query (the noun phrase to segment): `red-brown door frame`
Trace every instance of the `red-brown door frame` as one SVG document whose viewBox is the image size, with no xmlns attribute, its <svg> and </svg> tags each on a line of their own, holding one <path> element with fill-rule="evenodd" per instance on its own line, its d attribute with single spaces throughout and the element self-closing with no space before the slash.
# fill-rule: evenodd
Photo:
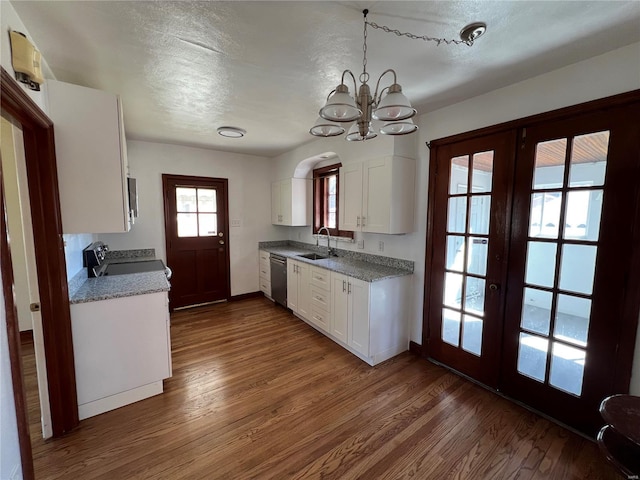
<svg viewBox="0 0 640 480">
<path fill-rule="evenodd" d="M 58 186 L 53 123 L 4 68 L 1 69 L 0 98 L 3 112 L 21 124 L 24 138 L 25 156 L 36 258 L 36 265 L 41 309 L 52 428 L 54 437 L 60 436 L 76 427 L 79 423 L 69 300 Z"/>
</svg>

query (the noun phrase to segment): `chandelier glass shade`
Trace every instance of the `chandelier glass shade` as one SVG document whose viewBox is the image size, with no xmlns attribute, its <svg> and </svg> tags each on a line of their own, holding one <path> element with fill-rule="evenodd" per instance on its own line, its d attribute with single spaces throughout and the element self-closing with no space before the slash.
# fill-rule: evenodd
<svg viewBox="0 0 640 480">
<path fill-rule="evenodd" d="M 368 82 L 370 77 L 367 71 L 367 25 L 398 35 L 437 43 L 473 45 L 474 40 L 485 32 L 486 24 L 479 22 L 470 24 L 460 32 L 461 40 L 448 40 L 399 32 L 367 21 L 368 9 L 363 10 L 364 19 L 363 72 L 359 75 L 360 86 L 350 69 L 343 71 L 341 82 L 327 97 L 326 104 L 319 110 L 319 117 L 310 131 L 312 135 L 322 137 L 338 136 L 345 132 L 347 128 L 340 125 L 355 122 L 349 129 L 345 139 L 352 141 L 361 141 L 377 138 L 377 132 L 386 135 L 406 135 L 418 130 L 412 119 L 417 113 L 406 96 L 402 92 L 401 86 L 397 83 L 396 72 L 391 69 L 384 71 L 378 79 L 372 96 Z M 381 80 L 388 74 L 393 74 L 393 82 L 388 86 L 380 89 Z M 353 80 L 354 96 L 352 97 L 345 81 L 349 76 Z"/>
</svg>

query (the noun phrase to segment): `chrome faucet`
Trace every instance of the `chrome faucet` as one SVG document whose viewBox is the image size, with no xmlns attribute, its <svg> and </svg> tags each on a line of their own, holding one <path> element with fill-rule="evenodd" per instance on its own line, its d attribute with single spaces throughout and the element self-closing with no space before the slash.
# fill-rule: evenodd
<svg viewBox="0 0 640 480">
<path fill-rule="evenodd" d="M 319 236 L 320 234 L 323 229 L 326 231 L 328 240 L 327 245 L 327 256 L 331 256 L 332 254 L 332 250 L 330 246 L 330 242 L 331 238 L 329 230 L 326 226 L 322 226 L 317 232 L 316 242 L 316 246 L 320 245 L 319 244 Z"/>
</svg>

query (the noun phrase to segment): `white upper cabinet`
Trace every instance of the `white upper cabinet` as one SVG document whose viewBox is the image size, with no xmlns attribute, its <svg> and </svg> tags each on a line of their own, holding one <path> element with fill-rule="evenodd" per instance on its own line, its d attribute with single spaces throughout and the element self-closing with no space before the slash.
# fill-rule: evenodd
<svg viewBox="0 0 640 480">
<path fill-rule="evenodd" d="M 399 234 L 412 232 L 414 228 L 415 176 L 415 160 L 398 156 L 387 156 L 358 163 L 348 164 L 340 168 L 339 211 L 339 230 L 358 231 L 374 233 Z"/>
<path fill-rule="evenodd" d="M 306 226 L 311 224 L 311 195 L 312 191 L 310 179 L 295 178 L 291 178 L 272 183 L 272 191 L 271 195 L 272 209 L 272 214 L 271 216 L 272 224 L 290 226 Z"/>
<path fill-rule="evenodd" d="M 126 232 L 130 230 L 127 180 L 128 168 L 121 104 L 119 97 L 113 94 L 85 87 L 49 80 L 47 84 L 49 115 L 54 124 L 56 156 L 63 229 L 63 233 L 107 233 Z"/>
</svg>

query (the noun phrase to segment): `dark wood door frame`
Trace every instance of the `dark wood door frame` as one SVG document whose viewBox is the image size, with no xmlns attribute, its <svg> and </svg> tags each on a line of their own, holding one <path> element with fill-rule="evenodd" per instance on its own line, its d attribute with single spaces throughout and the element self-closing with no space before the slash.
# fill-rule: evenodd
<svg viewBox="0 0 640 480">
<path fill-rule="evenodd" d="M 21 124 L 23 132 L 29 192 L 41 309 L 53 437 L 60 436 L 76 427 L 79 423 L 69 300 L 58 186 L 53 124 L 49 118 L 24 91 L 3 67 L 1 73 L 1 107 L 4 112 Z"/>
<path fill-rule="evenodd" d="M 222 227 L 227 236 L 226 239 L 227 244 L 225 250 L 226 289 L 225 296 L 226 300 L 231 300 L 230 262 L 230 258 L 229 211 L 229 196 L 228 179 L 224 178 L 205 177 L 168 174 L 162 174 L 164 211 L 165 221 L 165 246 L 168 266 L 171 267 L 169 257 L 169 253 L 171 249 L 170 240 L 170 236 L 166 233 L 169 228 L 175 229 L 175 219 L 171 218 L 169 213 L 170 209 L 168 204 L 169 200 L 166 194 L 169 182 L 177 180 L 183 182 L 187 185 L 192 184 L 196 185 L 201 184 L 206 184 L 212 181 L 224 183 L 224 202 L 226 213 L 224 216 L 224 224 Z M 174 310 L 170 301 L 170 311 Z"/>
<path fill-rule="evenodd" d="M 438 148 L 452 143 L 509 130 L 519 130 L 518 138 L 522 138 L 522 130 L 529 126 L 538 125 L 549 121 L 562 119 L 585 113 L 601 111 L 624 105 L 637 105 L 638 115 L 640 115 L 640 89 L 629 92 L 516 120 L 480 129 L 435 140 L 426 144 L 430 149 L 429 184 L 428 194 L 425 271 L 430 272 L 433 265 L 434 243 L 433 239 L 435 207 L 434 202 L 437 182 L 444 181 L 435 169 Z M 618 392 L 628 392 L 631 377 L 636 335 L 640 310 L 640 247 L 633 251 L 630 263 L 633 267 L 630 276 L 627 280 L 627 290 L 623 307 L 624 317 L 617 335 L 619 340 L 615 368 L 612 364 L 613 385 Z M 429 279 L 425 278 L 423 311 L 422 356 L 429 357 L 429 317 L 431 288 Z M 640 189 L 638 189 L 634 216 L 635 222 L 632 238 L 628 241 L 640 241 Z M 640 163 L 640 152 L 634 152 Z"/>
</svg>

